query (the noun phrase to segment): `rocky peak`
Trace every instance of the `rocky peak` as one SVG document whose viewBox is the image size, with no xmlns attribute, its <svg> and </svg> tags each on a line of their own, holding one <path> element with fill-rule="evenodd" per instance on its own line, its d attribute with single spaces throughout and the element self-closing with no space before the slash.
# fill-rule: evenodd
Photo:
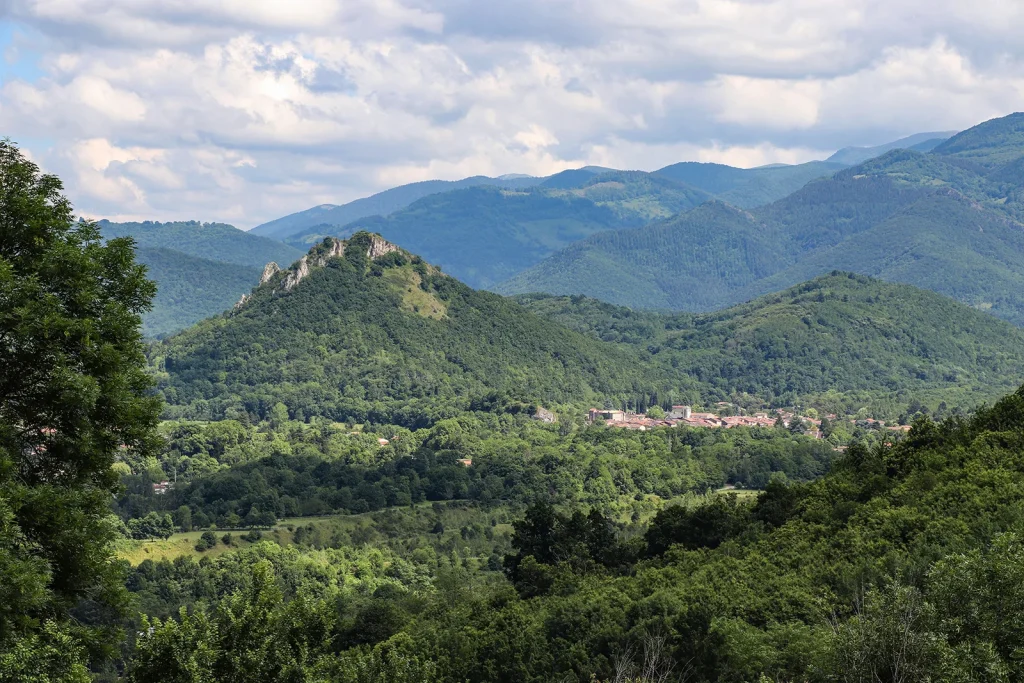
<svg viewBox="0 0 1024 683">
<path fill-rule="evenodd" d="M 275 262 L 268 263 L 264 269 L 260 281 L 260 286 L 264 286 L 272 281 L 279 282 L 274 286 L 277 291 L 287 292 L 291 290 L 310 274 L 313 269 L 323 267 L 332 259 L 342 257 L 351 242 L 332 237 L 328 237 L 311 248 L 309 252 L 305 255 L 289 269 L 283 271 Z M 399 247 L 374 234 L 370 234 L 366 255 L 369 259 L 373 260 L 391 252 L 400 251 Z M 235 307 L 243 306 L 247 299 L 244 297 Z M 278 281 L 274 277 L 279 273 L 283 273 L 284 277 Z"/>
<path fill-rule="evenodd" d="M 276 262 L 269 262 L 264 268 L 260 280 L 259 285 L 262 285 L 266 283 L 281 270 Z"/>
</svg>

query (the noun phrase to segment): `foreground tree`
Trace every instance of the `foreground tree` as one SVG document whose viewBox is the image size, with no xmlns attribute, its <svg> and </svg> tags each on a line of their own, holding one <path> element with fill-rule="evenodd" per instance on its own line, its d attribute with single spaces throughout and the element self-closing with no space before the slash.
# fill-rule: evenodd
<svg viewBox="0 0 1024 683">
<path fill-rule="evenodd" d="M 147 309 L 156 287 L 134 261 L 133 243 L 125 238 L 103 243 L 94 224 L 75 221 L 58 177 L 44 174 L 9 141 L 0 141 L 0 680 L 87 681 L 86 662 L 102 658 L 115 641 L 114 616 L 123 603 L 123 584 L 113 561 L 111 543 L 117 528 L 110 522 L 109 503 L 118 481 L 112 467 L 120 451 L 152 452 L 159 402 L 150 396 L 140 329 L 140 313 Z"/>
</svg>

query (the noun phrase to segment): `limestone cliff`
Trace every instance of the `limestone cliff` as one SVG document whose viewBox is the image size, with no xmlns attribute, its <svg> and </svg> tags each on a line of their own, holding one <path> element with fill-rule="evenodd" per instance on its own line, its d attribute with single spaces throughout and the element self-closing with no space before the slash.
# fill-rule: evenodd
<svg viewBox="0 0 1024 683">
<path fill-rule="evenodd" d="M 310 251 L 289 268 L 283 270 L 274 262 L 268 263 L 263 270 L 258 287 L 269 286 L 277 292 L 289 292 L 311 273 L 313 269 L 324 267 L 331 259 L 343 257 L 352 239 L 346 241 L 332 237 L 328 237 L 310 249 Z M 392 252 L 400 251 L 400 247 L 389 242 L 375 234 L 369 234 L 366 255 L 371 261 Z M 235 306 L 236 309 L 243 307 L 251 297 L 245 294 Z"/>
</svg>

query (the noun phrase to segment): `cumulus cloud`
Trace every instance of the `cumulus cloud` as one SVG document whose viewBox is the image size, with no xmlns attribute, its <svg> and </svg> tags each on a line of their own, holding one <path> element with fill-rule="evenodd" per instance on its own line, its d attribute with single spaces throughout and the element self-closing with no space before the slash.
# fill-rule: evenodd
<svg viewBox="0 0 1024 683">
<path fill-rule="evenodd" d="M 6 0 L 0 7 L 16 38 L 7 54 L 35 56 L 31 77 L 8 76 L 0 86 L 0 125 L 7 136 L 25 139 L 33 158 L 64 177 L 76 206 L 86 215 L 129 218 L 225 220 L 244 227 L 317 204 L 343 202 L 401 183 L 427 179 L 515 173 L 546 174 L 585 163 L 648 170 L 686 159 L 748 166 L 819 159 L 842 145 L 878 143 L 918 131 L 956 129 L 1024 107 L 1024 54 L 1018 38 L 1024 26 L 1024 9 L 1013 0 L 903 0 L 522 0 L 516 3 L 483 3 L 471 0 Z"/>
</svg>

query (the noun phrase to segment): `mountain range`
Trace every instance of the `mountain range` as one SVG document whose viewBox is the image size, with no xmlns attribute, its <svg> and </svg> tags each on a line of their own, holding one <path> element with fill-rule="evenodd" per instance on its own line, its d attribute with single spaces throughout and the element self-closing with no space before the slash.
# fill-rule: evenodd
<svg viewBox="0 0 1024 683">
<path fill-rule="evenodd" d="M 888 149 L 909 146 L 922 149 L 940 144 L 945 133 L 925 133 L 873 148 L 847 148 L 825 161 L 740 169 L 718 164 L 687 162 L 670 165 L 652 173 L 593 167 L 569 170 L 547 177 L 508 175 L 493 178 L 478 176 L 457 181 L 427 181 L 399 187 L 342 206 L 322 205 L 266 223 L 247 234 L 224 224 L 176 223 L 103 224 L 106 235 L 133 234 L 142 249 L 169 249 L 179 253 L 140 251 L 140 257 L 162 281 L 163 290 L 145 319 L 147 335 L 163 337 L 236 302 L 257 279 L 257 269 L 270 260 L 288 265 L 325 236 L 347 237 L 361 230 L 376 232 L 430 260 L 473 287 L 515 292 L 533 289 L 556 292 L 579 291 L 635 306 L 702 310 L 743 300 L 732 295 L 762 277 L 776 274 L 777 264 L 796 265 L 751 242 L 762 260 L 772 253 L 773 263 L 755 267 L 753 275 L 740 269 L 727 275 L 725 283 L 705 283 L 703 272 L 694 273 L 705 289 L 691 302 L 676 305 L 671 286 L 650 285 L 643 273 L 627 272 L 624 278 L 612 272 L 623 266 L 602 255 L 603 264 L 589 276 L 601 286 L 591 287 L 573 269 L 563 278 L 543 273 L 572 253 L 609 239 L 608 233 L 631 231 L 662 221 L 709 221 L 708 230 L 717 233 L 714 203 L 750 210 L 774 201 L 783 201 L 812 181 L 828 178 L 848 167 L 845 163 Z M 723 253 L 710 253 L 716 245 L 735 252 L 726 231 L 704 249 L 700 258 L 730 265 Z M 614 283 L 621 291 L 610 297 L 603 289 Z M 249 271 L 217 267 L 218 263 L 249 267 Z M 801 272 L 805 279 L 830 268 Z M 799 280 L 781 278 L 776 289 Z M 656 268 L 649 273 L 656 280 L 666 279 Z M 666 273 L 681 283 L 689 276 Z M 190 264 L 186 256 L 206 260 Z M 750 297 L 767 290 L 754 288 Z M 872 274 L 887 276 L 881 268 Z"/>
<path fill-rule="evenodd" d="M 471 288 L 379 236 L 361 231 L 345 242 L 328 237 L 288 270 L 266 269 L 260 285 L 238 308 L 203 322 L 152 347 L 152 361 L 170 416 L 212 420 L 244 413 L 262 414 L 282 402 L 293 416 L 422 426 L 466 410 L 506 406 L 570 406 L 574 412 L 595 404 L 631 406 L 752 395 L 783 406 L 832 391 L 837 401 L 847 392 L 858 392 L 858 400 L 894 401 L 938 391 L 972 405 L 993 397 L 1024 378 L 1024 331 L 932 292 L 845 273 L 834 273 L 738 307 L 707 315 L 638 313 L 585 298 L 560 299 L 537 295 L 516 301 Z"/>
<path fill-rule="evenodd" d="M 560 294 L 585 294 L 630 307 L 704 311 L 739 303 L 836 269 L 847 270 L 931 289 L 1019 324 L 1024 324 L 1024 229 L 1019 221 L 1024 213 L 1024 114 L 1015 114 L 970 128 L 924 153 L 900 148 L 825 178 L 814 180 L 790 195 L 748 212 L 720 202 L 707 203 L 671 218 L 636 229 L 602 232 L 573 244 L 494 288 L 503 293 L 546 292 Z"/>
</svg>

